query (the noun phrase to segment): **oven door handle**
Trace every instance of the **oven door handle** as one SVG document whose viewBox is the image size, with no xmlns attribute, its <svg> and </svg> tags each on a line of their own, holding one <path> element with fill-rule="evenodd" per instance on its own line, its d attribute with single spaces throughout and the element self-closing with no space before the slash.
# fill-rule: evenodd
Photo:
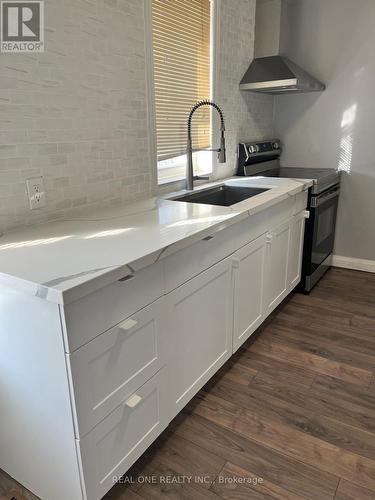
<svg viewBox="0 0 375 500">
<path fill-rule="evenodd" d="M 313 196 L 311 199 L 311 207 L 315 208 L 320 206 L 324 203 L 328 201 L 333 198 L 338 197 L 340 192 L 340 188 L 338 187 L 333 191 L 329 191 L 328 193 L 317 196 Z"/>
</svg>

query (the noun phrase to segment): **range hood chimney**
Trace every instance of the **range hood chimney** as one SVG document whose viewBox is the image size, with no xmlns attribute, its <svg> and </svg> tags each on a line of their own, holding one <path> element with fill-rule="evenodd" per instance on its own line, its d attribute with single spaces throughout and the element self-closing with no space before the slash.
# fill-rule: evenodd
<svg viewBox="0 0 375 500">
<path fill-rule="evenodd" d="M 286 15 L 287 4 L 285 0 L 257 0 L 256 17 L 255 48 L 255 57 L 251 63 L 240 83 L 240 90 L 246 90 L 277 95 L 287 93 L 294 93 L 324 91 L 325 85 L 320 82 L 300 67 L 285 56 L 280 54 L 280 36 L 282 29 L 282 16 Z"/>
</svg>

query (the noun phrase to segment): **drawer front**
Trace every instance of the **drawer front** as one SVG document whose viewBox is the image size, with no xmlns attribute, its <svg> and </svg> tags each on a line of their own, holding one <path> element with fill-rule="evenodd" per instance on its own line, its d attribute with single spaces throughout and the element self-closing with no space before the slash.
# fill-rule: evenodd
<svg viewBox="0 0 375 500">
<path fill-rule="evenodd" d="M 293 216 L 295 201 L 293 196 L 279 203 L 258 213 L 250 216 L 240 222 L 235 223 L 211 236 L 180 251 L 170 256 L 165 259 L 165 274 L 166 292 L 168 293 L 210 267 L 227 257 L 238 249 L 256 239 L 270 229 L 269 226 L 271 220 L 273 225 L 277 225 Z"/>
<path fill-rule="evenodd" d="M 76 423 L 77 429 L 77 436 L 83 436 L 105 417 L 164 366 L 166 355 L 166 338 L 163 323 L 165 319 L 164 308 L 164 299 L 162 298 L 151 305 L 140 311 L 90 342 L 67 357 L 70 362 L 77 417 Z"/>
<path fill-rule="evenodd" d="M 164 369 L 162 369 L 150 380 L 145 384 L 131 397 L 113 412 L 82 439 L 76 441 L 78 453 L 80 457 L 83 475 L 83 480 L 87 498 L 91 500 L 100 500 L 113 485 L 113 477 L 123 475 L 165 428 L 168 424 L 167 399 L 168 388 Z"/>
<path fill-rule="evenodd" d="M 157 263 L 139 271 L 123 281 L 118 281 L 64 307 L 64 323 L 66 346 L 66 352 L 72 352 L 131 315 L 157 299 L 163 295 L 163 272 L 161 263 Z"/>
<path fill-rule="evenodd" d="M 295 201 L 293 196 L 271 207 L 251 216 L 235 225 L 233 233 L 233 241 L 236 250 L 255 240 L 257 238 L 270 230 L 270 223 L 274 227 L 289 219 L 293 214 L 293 212 Z"/>
<path fill-rule="evenodd" d="M 232 235 L 234 226 L 230 226 L 186 248 L 171 255 L 165 259 L 165 275 L 166 291 L 169 292 L 191 279 L 234 252 L 233 238 Z"/>
</svg>

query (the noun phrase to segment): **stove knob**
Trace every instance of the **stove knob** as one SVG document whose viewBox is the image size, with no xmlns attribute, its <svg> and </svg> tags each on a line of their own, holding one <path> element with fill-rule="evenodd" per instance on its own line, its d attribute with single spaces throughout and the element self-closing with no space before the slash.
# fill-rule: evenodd
<svg viewBox="0 0 375 500">
<path fill-rule="evenodd" d="M 260 150 L 259 145 L 255 145 L 254 148 L 254 149 L 257 154 Z"/>
<path fill-rule="evenodd" d="M 253 145 L 250 145 L 248 149 L 249 153 L 251 154 L 255 152 L 254 147 Z"/>
<path fill-rule="evenodd" d="M 278 142 L 274 142 L 272 145 L 273 149 L 276 150 L 280 148 L 280 144 Z"/>
</svg>

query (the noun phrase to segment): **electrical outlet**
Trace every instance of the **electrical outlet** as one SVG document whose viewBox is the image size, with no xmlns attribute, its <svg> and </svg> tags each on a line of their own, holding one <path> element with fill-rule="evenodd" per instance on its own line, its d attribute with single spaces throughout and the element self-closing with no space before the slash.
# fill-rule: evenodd
<svg viewBox="0 0 375 500">
<path fill-rule="evenodd" d="M 27 179 L 26 182 L 27 190 L 29 199 L 30 209 L 32 210 L 44 207 L 46 206 L 46 199 L 44 183 L 42 177 L 36 177 L 38 178 Z"/>
</svg>

